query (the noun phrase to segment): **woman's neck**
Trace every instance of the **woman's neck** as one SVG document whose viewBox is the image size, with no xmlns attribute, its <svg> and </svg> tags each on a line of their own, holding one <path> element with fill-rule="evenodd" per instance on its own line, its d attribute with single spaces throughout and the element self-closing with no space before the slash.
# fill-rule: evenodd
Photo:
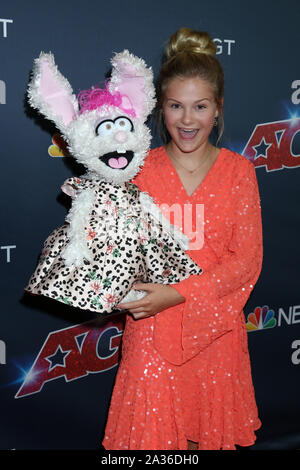
<svg viewBox="0 0 300 470">
<path fill-rule="evenodd" d="M 210 168 L 214 162 L 217 156 L 219 149 L 215 147 L 209 142 L 205 143 L 204 145 L 193 152 L 182 152 L 171 140 L 166 146 L 166 150 L 171 160 L 176 168 L 189 174 L 193 174 L 197 173 L 206 168 Z"/>
</svg>

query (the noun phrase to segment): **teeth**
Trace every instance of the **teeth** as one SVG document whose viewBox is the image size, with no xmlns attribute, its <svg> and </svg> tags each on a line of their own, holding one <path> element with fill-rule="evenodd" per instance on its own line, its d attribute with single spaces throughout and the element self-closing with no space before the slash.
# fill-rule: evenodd
<svg viewBox="0 0 300 470">
<path fill-rule="evenodd" d="M 183 139 L 190 139 L 188 140 L 194 139 L 194 138 L 197 134 L 198 133 L 198 129 L 190 129 L 178 128 L 181 135 Z"/>
</svg>

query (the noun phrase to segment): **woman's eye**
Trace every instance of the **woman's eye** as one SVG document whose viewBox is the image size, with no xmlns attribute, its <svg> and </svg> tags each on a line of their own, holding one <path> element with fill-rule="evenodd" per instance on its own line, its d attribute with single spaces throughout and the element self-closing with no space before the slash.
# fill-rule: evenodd
<svg viewBox="0 0 300 470">
<path fill-rule="evenodd" d="M 96 132 L 97 135 L 102 136 L 106 136 L 110 134 L 113 131 L 114 127 L 114 122 L 110 120 L 106 120 L 101 122 L 100 122 L 96 128 L 95 132 Z"/>
<path fill-rule="evenodd" d="M 116 128 L 116 130 L 133 131 L 133 125 L 130 119 L 129 119 L 125 117 L 120 117 L 116 119 L 115 119 L 114 123 Z"/>
<path fill-rule="evenodd" d="M 177 103 L 173 103 L 172 105 L 171 103 L 171 108 L 174 109 L 179 109 L 180 105 Z"/>
</svg>

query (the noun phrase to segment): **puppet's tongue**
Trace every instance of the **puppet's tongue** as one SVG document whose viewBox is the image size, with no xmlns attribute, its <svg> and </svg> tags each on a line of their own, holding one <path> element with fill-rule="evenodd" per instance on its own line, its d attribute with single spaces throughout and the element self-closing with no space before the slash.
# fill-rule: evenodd
<svg viewBox="0 0 300 470">
<path fill-rule="evenodd" d="M 122 157 L 114 158 L 109 158 L 108 163 L 108 164 L 111 168 L 120 169 L 121 169 L 127 166 L 128 162 L 128 161 L 123 155 Z"/>
<path fill-rule="evenodd" d="M 99 157 L 100 160 L 106 165 L 110 168 L 114 170 L 123 170 L 128 167 L 134 156 L 134 152 L 130 150 L 131 151 L 127 150 L 126 152 L 119 153 L 116 151 L 107 153 Z"/>
</svg>

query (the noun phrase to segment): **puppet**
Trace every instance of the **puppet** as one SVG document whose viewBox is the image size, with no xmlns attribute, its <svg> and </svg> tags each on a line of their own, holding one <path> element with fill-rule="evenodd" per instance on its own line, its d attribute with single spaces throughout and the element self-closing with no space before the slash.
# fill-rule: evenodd
<svg viewBox="0 0 300 470">
<path fill-rule="evenodd" d="M 72 206 L 66 218 L 66 223 L 52 232 L 46 240 L 37 266 L 25 290 L 34 294 L 43 295 L 82 309 L 108 315 L 115 310 L 118 303 L 141 298 L 146 292 L 133 290 L 133 286 L 136 281 L 170 284 L 178 282 L 193 274 L 201 274 L 201 270 L 184 251 L 188 248 L 189 239 L 167 220 L 153 200 L 147 193 L 142 192 L 130 181 L 141 169 L 150 146 L 151 134 L 145 123 L 155 104 L 152 69 L 146 66 L 145 62 L 125 50 L 113 56 L 111 77 L 103 88 L 95 87 L 79 93 L 76 98 L 67 79 L 58 71 L 52 54 L 41 53 L 35 64 L 28 90 L 29 103 L 45 117 L 54 122 L 66 141 L 71 155 L 86 168 L 87 172 L 81 177 L 70 177 L 62 186 L 62 190 L 72 198 Z"/>
</svg>

